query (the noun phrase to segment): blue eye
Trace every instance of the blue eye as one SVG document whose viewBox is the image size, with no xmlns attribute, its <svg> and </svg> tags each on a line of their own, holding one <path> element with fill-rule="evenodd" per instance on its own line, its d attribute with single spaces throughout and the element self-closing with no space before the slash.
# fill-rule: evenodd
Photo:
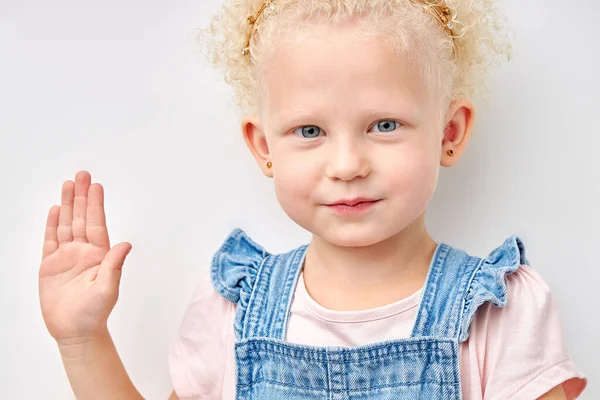
<svg viewBox="0 0 600 400">
<path fill-rule="evenodd" d="M 321 130 L 319 127 L 315 126 L 307 125 L 309 126 L 305 126 L 297 128 L 294 132 L 296 133 L 300 131 L 300 134 L 305 138 L 314 138 L 318 137 L 321 132 Z"/>
<path fill-rule="evenodd" d="M 396 121 L 390 120 L 383 120 L 378 122 L 372 127 L 378 129 L 378 132 L 391 132 L 399 128 L 401 124 Z"/>
</svg>

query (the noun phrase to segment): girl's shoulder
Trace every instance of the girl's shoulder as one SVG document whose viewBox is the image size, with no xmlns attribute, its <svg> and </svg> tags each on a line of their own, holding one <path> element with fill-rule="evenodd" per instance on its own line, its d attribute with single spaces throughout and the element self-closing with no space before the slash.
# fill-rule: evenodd
<svg viewBox="0 0 600 400">
<path fill-rule="evenodd" d="M 462 358 L 470 361 L 464 373 L 469 376 L 467 381 L 480 383 L 471 385 L 466 389 L 475 399 L 485 393 L 485 397 L 502 399 L 523 398 L 538 398 L 557 385 L 562 385 L 568 399 L 576 399 L 587 385 L 587 378 L 572 361 L 567 350 L 557 305 L 551 289 L 540 273 L 532 267 L 527 257 L 524 243 L 518 236 L 514 235 L 505 239 L 503 243 L 490 252 L 488 256 L 480 261 L 472 276 L 471 283 L 464 302 L 460 337 Z"/>
<path fill-rule="evenodd" d="M 224 370 L 228 367 L 228 359 L 223 355 L 228 354 L 234 343 L 234 333 L 233 326 L 235 315 L 235 305 L 214 290 L 211 283 L 210 270 L 206 270 L 201 273 L 192 295 L 185 309 L 184 314 L 176 334 L 170 346 L 168 356 L 168 365 L 172 386 L 180 399 L 218 399 L 222 398 Z"/>
<path fill-rule="evenodd" d="M 239 303 L 242 298 L 251 292 L 259 268 L 264 259 L 270 254 L 261 246 L 255 242 L 240 228 L 236 228 L 231 231 L 213 257 L 210 274 L 213 288 L 226 299 L 233 303 Z"/>
<path fill-rule="evenodd" d="M 540 273 L 527 264 L 522 264 L 513 273 L 506 275 L 506 304 L 502 307 L 498 307 L 492 302 L 485 303 L 478 309 L 471 323 L 469 340 L 463 343 L 463 356 L 476 361 L 482 384 L 482 390 L 492 398 L 506 399 L 519 398 L 537 398 L 561 383 L 568 399 L 576 399 L 587 386 L 587 378 L 578 368 L 570 357 L 563 335 L 563 329 L 555 297 Z"/>
<path fill-rule="evenodd" d="M 490 303 L 497 308 L 504 308 L 509 301 L 509 291 L 507 286 L 512 276 L 516 274 L 520 275 L 519 271 L 525 268 L 533 272 L 527 257 L 524 242 L 516 235 L 512 235 L 504 240 L 502 244 L 493 249 L 486 258 L 472 257 L 462 250 L 457 249 L 456 253 L 463 256 L 458 258 L 463 265 L 457 269 L 458 279 L 470 279 L 463 301 L 459 341 L 463 342 L 469 337 L 470 325 L 478 309 L 485 303 Z M 538 279 L 534 281 L 523 281 L 526 285 L 530 284 L 532 290 L 542 289 L 535 287 L 538 281 L 543 282 L 537 274 Z M 477 268 L 467 268 L 468 263 L 475 264 Z"/>
</svg>

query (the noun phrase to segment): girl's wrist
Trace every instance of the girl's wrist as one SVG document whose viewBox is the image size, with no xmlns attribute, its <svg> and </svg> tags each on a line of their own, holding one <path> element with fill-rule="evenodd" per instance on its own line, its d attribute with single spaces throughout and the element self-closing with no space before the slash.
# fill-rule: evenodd
<svg viewBox="0 0 600 400">
<path fill-rule="evenodd" d="M 112 339 L 107 328 L 105 328 L 97 333 L 96 335 L 84 337 L 65 338 L 56 340 L 60 353 L 63 358 L 71 359 L 80 358 L 97 353 L 97 351 L 109 346 L 113 345 Z"/>
<path fill-rule="evenodd" d="M 132 383 L 118 354 L 114 343 L 107 329 L 106 329 L 93 336 L 89 337 L 74 338 L 57 341 L 65 370 L 76 398 L 90 400 L 101 399 L 122 400 L 143 400 L 143 398 Z"/>
</svg>

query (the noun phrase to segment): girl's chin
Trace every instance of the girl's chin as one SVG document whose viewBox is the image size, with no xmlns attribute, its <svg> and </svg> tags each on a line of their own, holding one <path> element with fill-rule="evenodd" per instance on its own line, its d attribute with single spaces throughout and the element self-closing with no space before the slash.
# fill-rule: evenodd
<svg viewBox="0 0 600 400">
<path fill-rule="evenodd" d="M 386 239 L 386 237 L 382 235 L 382 231 L 372 230 L 368 230 L 355 229 L 351 227 L 343 228 L 343 231 L 333 231 L 329 230 L 320 234 L 318 232 L 313 234 L 317 235 L 323 240 L 333 245 L 344 247 L 362 247 L 374 245 Z"/>
</svg>

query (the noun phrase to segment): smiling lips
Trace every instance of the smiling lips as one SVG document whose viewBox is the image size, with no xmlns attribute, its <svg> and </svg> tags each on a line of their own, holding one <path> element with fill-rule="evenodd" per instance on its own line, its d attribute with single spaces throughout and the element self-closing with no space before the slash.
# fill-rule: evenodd
<svg viewBox="0 0 600 400">
<path fill-rule="evenodd" d="M 346 216 L 354 216 L 359 215 L 368 211 L 378 203 L 381 199 L 376 200 L 367 198 L 355 198 L 353 199 L 341 200 L 331 204 L 326 205 L 329 209 L 335 212 L 339 215 Z"/>
<path fill-rule="evenodd" d="M 340 200 L 330 204 L 326 204 L 329 206 L 341 205 L 354 206 L 359 203 L 366 203 L 375 202 L 379 200 L 361 197 L 357 197 L 359 198 Z"/>
</svg>

